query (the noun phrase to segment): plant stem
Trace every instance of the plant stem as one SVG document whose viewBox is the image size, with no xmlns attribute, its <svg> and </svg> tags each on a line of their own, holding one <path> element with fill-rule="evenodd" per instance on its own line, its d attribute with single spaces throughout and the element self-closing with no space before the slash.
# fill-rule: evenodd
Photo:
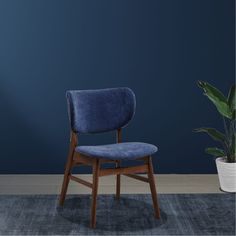
<svg viewBox="0 0 236 236">
<path fill-rule="evenodd" d="M 233 118 L 230 122 L 230 146 L 229 145 L 230 152 L 230 156 L 231 162 L 236 162 L 235 144 L 235 121 Z"/>
<path fill-rule="evenodd" d="M 225 118 L 223 116 L 223 122 L 226 135 L 227 141 L 229 141 L 229 132 L 226 122 Z"/>
<path fill-rule="evenodd" d="M 225 118 L 223 116 L 223 122 L 225 131 L 226 141 L 227 142 L 223 143 L 224 148 L 226 153 L 227 161 L 230 162 L 231 162 L 231 155 L 232 137 L 231 132 L 232 130 L 231 121 L 228 128 Z"/>
</svg>

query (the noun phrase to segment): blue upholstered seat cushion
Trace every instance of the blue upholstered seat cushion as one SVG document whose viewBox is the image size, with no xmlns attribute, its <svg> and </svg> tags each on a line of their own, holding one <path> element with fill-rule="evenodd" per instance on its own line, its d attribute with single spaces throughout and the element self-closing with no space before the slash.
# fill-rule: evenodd
<svg viewBox="0 0 236 236">
<path fill-rule="evenodd" d="M 89 146 L 77 146 L 75 150 L 76 152 L 92 157 L 109 159 L 114 160 L 130 160 L 135 159 L 154 154 L 157 150 L 157 147 L 151 144 L 144 143 L 140 142 L 126 142 L 122 143 L 110 144 L 105 145 Z"/>
</svg>

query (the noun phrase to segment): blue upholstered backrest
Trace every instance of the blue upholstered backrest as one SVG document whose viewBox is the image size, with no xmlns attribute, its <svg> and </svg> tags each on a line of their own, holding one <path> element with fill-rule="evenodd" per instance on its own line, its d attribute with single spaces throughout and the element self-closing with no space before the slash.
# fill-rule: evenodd
<svg viewBox="0 0 236 236">
<path fill-rule="evenodd" d="M 125 88 L 114 88 L 94 90 L 77 90 L 67 91 L 66 95 L 68 100 L 69 112 L 70 121 L 72 130 L 77 133 L 94 133 L 105 132 L 113 130 L 124 127 L 132 118 L 134 114 L 135 110 L 136 103 L 135 96 L 132 90 L 124 87 Z"/>
</svg>

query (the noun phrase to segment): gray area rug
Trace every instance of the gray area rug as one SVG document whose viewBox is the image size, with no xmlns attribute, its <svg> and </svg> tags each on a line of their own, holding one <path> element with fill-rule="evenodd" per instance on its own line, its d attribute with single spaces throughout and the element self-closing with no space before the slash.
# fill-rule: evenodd
<svg viewBox="0 0 236 236">
<path fill-rule="evenodd" d="M 66 199 L 64 207 L 58 207 L 58 196 L 54 195 L 4 195 L 0 196 L 0 234 L 3 235 L 235 235 L 235 194 L 159 194 L 159 200 L 161 211 L 161 220 L 154 219 L 153 212 L 152 201 L 150 195 L 136 195 L 121 195 L 120 201 L 116 200 L 113 195 L 99 195 L 97 209 L 97 228 L 94 230 L 89 228 L 90 204 L 91 199 L 89 195 L 68 195 Z"/>
</svg>

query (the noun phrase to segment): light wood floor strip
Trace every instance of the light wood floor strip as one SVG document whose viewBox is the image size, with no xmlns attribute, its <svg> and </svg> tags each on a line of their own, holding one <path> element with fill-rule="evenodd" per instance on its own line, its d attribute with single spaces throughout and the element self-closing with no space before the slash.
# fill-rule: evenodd
<svg viewBox="0 0 236 236">
<path fill-rule="evenodd" d="M 62 182 L 63 175 L 0 175 L 0 194 L 59 194 Z M 158 193 L 222 193 L 219 189 L 218 175 L 187 175 L 165 174 L 161 174 L 159 175 L 155 175 L 157 189 Z M 122 175 L 121 180 L 121 193 L 125 194 L 140 193 L 150 193 L 149 185 L 148 184 Z M 99 184 L 99 194 L 115 194 L 115 176 L 106 176 L 104 177 L 100 177 Z M 68 194 L 90 194 L 91 190 L 84 186 L 73 181 L 71 181 L 68 190 Z M 90 182 L 92 181 L 92 175 L 76 175 L 79 177 Z"/>
</svg>

